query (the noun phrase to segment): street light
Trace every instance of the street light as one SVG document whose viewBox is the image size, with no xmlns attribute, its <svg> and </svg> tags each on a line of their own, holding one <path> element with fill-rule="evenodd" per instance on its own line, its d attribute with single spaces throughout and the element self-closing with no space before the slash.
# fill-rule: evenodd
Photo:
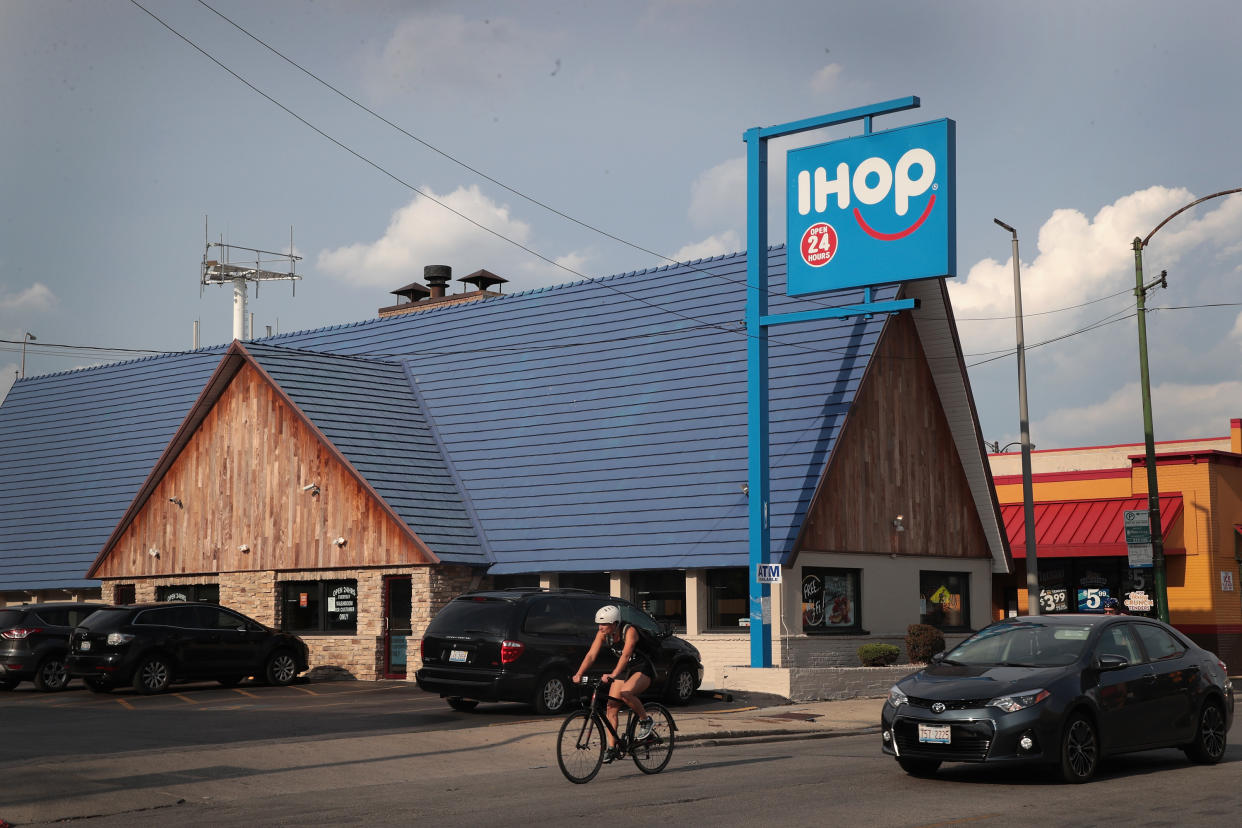
<svg viewBox="0 0 1242 828">
<path fill-rule="evenodd" d="M 1154 234 L 1179 214 L 1207 200 L 1241 192 L 1242 188 L 1234 188 L 1209 195 L 1193 201 L 1166 217 L 1144 238 L 1135 237 L 1132 244 L 1135 258 L 1137 313 L 1141 389 L 1144 425 L 1145 453 L 1152 553 L 1153 574 L 1158 616 L 1161 621 L 1169 622 L 1166 574 L 1159 501 L 1152 415 L 1145 318 L 1145 297 L 1148 289 L 1158 283 L 1164 285 L 1164 273 L 1149 285 L 1144 285 L 1142 267 L 1142 251 Z"/>
<path fill-rule="evenodd" d="M 1023 503 L 1028 601 L 1028 615 L 1040 615 L 1038 566 L 1035 537 L 1031 456 L 1031 448 L 1027 402 L 1027 392 L 1018 237 L 1014 228 L 995 218 L 995 223 L 1011 233 L 1013 262 L 1017 360 L 1018 364 L 1021 452 L 1021 462 L 1023 482 Z"/>
<path fill-rule="evenodd" d="M 22 344 L 21 373 L 21 378 L 24 378 L 25 374 L 25 369 L 26 347 L 27 341 L 37 341 L 37 337 L 31 332 L 28 331 L 24 333 Z"/>
</svg>

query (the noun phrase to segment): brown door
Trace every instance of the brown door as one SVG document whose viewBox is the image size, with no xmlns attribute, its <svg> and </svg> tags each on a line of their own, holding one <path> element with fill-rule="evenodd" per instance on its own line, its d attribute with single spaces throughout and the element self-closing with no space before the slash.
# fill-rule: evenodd
<svg viewBox="0 0 1242 828">
<path fill-rule="evenodd" d="M 406 678 L 406 659 L 407 643 L 412 632 L 411 623 L 411 578 L 407 575 L 389 575 L 384 577 L 384 677 L 389 678 Z"/>
</svg>

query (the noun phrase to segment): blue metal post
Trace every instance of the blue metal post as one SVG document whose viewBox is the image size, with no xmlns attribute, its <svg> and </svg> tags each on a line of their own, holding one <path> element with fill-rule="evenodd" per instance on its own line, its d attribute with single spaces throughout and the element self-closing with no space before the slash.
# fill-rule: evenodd
<svg viewBox="0 0 1242 828">
<path fill-rule="evenodd" d="M 752 667 L 772 667 L 770 611 L 770 586 L 757 580 L 758 566 L 770 561 L 770 534 L 768 510 L 769 489 L 768 388 L 768 332 L 761 320 L 767 316 L 767 207 L 767 142 L 756 128 L 747 131 L 748 181 L 747 310 L 748 358 L 748 447 L 750 646 Z"/>
</svg>

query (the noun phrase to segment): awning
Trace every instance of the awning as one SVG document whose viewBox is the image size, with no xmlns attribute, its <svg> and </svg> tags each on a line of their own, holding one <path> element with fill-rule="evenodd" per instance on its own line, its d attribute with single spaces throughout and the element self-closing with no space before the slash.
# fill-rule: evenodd
<svg viewBox="0 0 1242 828">
<path fill-rule="evenodd" d="M 1034 507 L 1036 553 L 1039 558 L 1126 556 L 1127 552 L 1124 533 L 1123 512 L 1130 510 L 1145 510 L 1149 507 L 1146 494 L 1135 497 L 1053 502 L 1035 502 Z M 1023 503 L 1001 505 L 1002 514 L 1014 559 L 1026 558 L 1025 521 Z M 1181 516 L 1183 504 L 1181 495 L 1162 495 L 1159 499 L 1163 538 L 1167 540 L 1170 529 Z M 1185 555 L 1185 548 L 1166 548 L 1165 555 Z"/>
</svg>

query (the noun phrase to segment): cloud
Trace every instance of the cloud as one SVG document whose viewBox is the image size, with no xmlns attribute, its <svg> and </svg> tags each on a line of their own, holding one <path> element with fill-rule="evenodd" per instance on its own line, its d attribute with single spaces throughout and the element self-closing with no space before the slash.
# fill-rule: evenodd
<svg viewBox="0 0 1242 828">
<path fill-rule="evenodd" d="M 48 311 L 59 302 L 52 290 L 41 283 L 36 282 L 24 290 L 17 293 L 0 290 L 0 313 L 15 312 Z"/>
<path fill-rule="evenodd" d="M 506 18 L 471 19 L 459 14 L 428 13 L 411 16 L 398 25 L 380 53 L 371 59 L 365 71 L 370 92 L 380 98 L 416 90 L 422 93 L 435 91 L 457 95 L 464 91 L 512 89 L 533 79 L 550 76 L 558 67 L 557 45 L 561 36 L 542 28 L 530 28 Z"/>
<path fill-rule="evenodd" d="M 721 233 L 713 235 L 701 241 L 684 246 L 675 252 L 672 258 L 680 262 L 690 261 L 738 251 L 745 245 L 734 230 L 728 230 Z"/>
<path fill-rule="evenodd" d="M 694 225 L 701 228 L 717 226 L 738 227 L 744 224 L 747 193 L 747 162 L 744 156 L 725 161 L 701 173 L 692 184 L 689 217 Z"/>
<path fill-rule="evenodd" d="M 813 91 L 819 94 L 829 94 L 839 90 L 843 68 L 840 64 L 834 62 L 826 65 L 817 71 L 810 80 L 810 86 Z"/>
</svg>

